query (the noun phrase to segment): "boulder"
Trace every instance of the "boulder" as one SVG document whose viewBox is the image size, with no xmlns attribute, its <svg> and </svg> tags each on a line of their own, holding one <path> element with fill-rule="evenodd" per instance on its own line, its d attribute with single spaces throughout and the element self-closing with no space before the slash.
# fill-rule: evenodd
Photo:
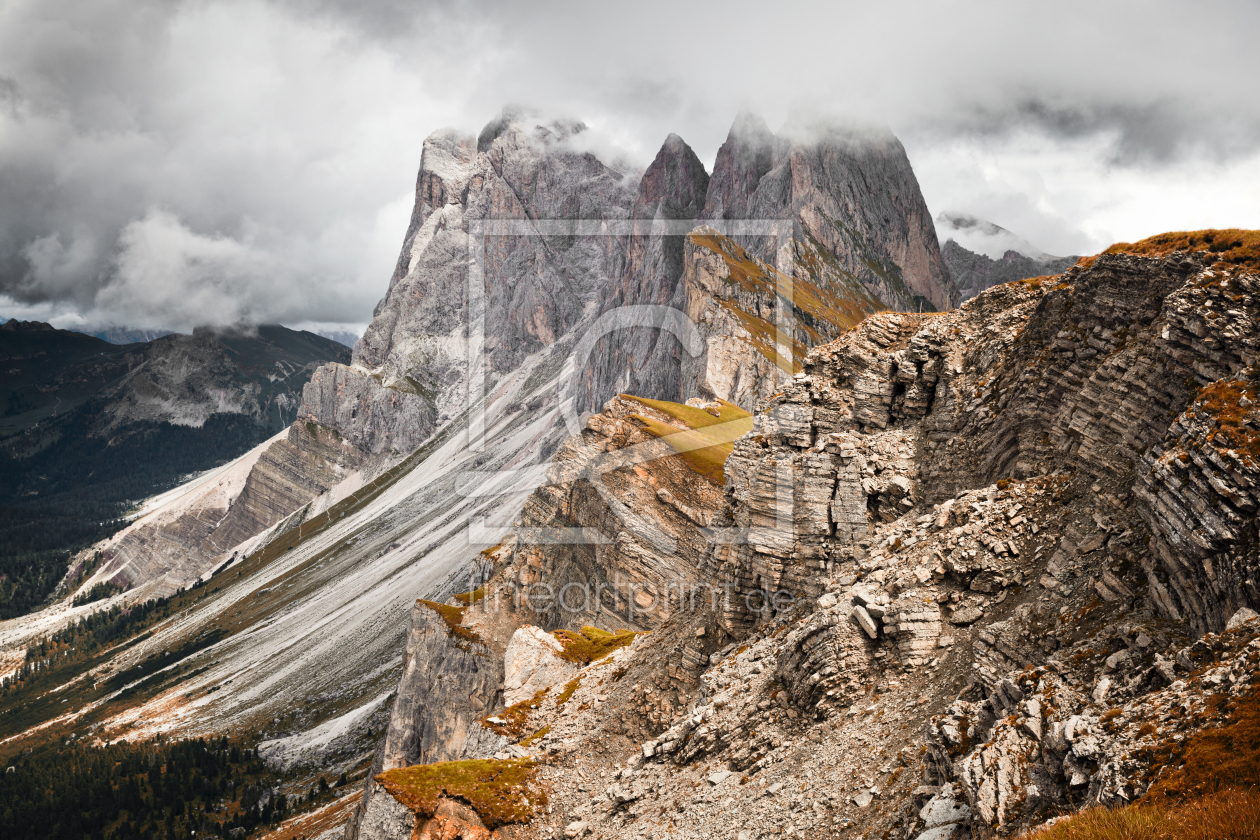
<svg viewBox="0 0 1260 840">
<path fill-rule="evenodd" d="M 1245 623 L 1260 617 L 1255 611 L 1246 607 L 1242 607 L 1228 620 L 1225 630 L 1233 630 Z"/>
<path fill-rule="evenodd" d="M 578 666 L 559 657 L 563 650 L 563 644 L 554 636 L 534 626 L 527 625 L 516 630 L 509 641 L 504 658 L 504 703 L 509 706 L 528 699 L 541 690 L 564 684 L 574 677 L 578 670 Z"/>
</svg>

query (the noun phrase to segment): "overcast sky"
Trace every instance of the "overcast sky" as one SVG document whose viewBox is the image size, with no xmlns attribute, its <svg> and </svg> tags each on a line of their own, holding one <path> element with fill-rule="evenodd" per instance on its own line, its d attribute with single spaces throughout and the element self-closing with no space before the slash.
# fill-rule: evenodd
<svg viewBox="0 0 1260 840">
<path fill-rule="evenodd" d="M 816 109 L 889 124 L 905 144 L 931 210 L 969 213 L 1005 226 L 1050 254 L 1084 253 L 1172 228 L 1260 227 L 1260 51 L 1260 2 L 898 2 L 632 3 L 482 2 L 446 3 L 328 0 L 0 0 L 0 315 L 172 329 L 241 320 L 363 325 L 384 291 L 406 227 L 422 139 L 440 126 L 478 130 L 510 101 L 585 120 L 607 149 L 646 165 L 669 132 L 678 132 L 709 166 L 737 110 L 751 107 L 775 127 L 797 109 Z"/>
</svg>

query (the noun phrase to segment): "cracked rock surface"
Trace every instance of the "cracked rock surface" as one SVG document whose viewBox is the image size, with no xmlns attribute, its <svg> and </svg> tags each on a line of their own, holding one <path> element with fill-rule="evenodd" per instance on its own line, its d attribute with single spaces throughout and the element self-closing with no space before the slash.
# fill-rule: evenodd
<svg viewBox="0 0 1260 840">
<path fill-rule="evenodd" d="M 858 836 L 935 840 L 1012 835 L 1090 803 L 1122 804 L 1144 795 L 1180 742 L 1223 721 L 1230 703 L 1253 696 L 1260 651 L 1256 506 L 1260 277 L 1245 269 L 1210 267 L 1191 254 L 1154 258 L 1116 254 L 1052 277 L 998 286 L 944 314 L 880 313 L 806 356 L 803 370 L 762 401 L 751 432 L 734 444 L 721 493 L 687 494 L 685 465 L 669 459 L 559 481 L 526 504 L 521 533 L 557 518 L 613 537 L 591 548 L 509 541 L 495 551 L 485 598 L 468 611 L 467 626 L 557 628 L 596 621 L 650 631 L 545 693 L 528 711 L 516 746 L 539 759 L 551 800 L 523 830 L 528 836 L 730 838 Z M 556 585 L 596 575 L 662 582 L 677 574 L 720 595 L 691 602 L 662 596 L 631 610 L 632 590 L 608 589 L 610 608 L 574 615 L 523 608 L 511 595 L 531 573 Z M 633 431 L 615 402 L 567 447 L 604 457 L 634 445 Z M 663 552 L 650 535 L 668 526 L 687 553 Z M 655 492 L 664 481 L 695 515 L 687 516 Z M 617 505 L 660 528 L 626 526 Z"/>
</svg>

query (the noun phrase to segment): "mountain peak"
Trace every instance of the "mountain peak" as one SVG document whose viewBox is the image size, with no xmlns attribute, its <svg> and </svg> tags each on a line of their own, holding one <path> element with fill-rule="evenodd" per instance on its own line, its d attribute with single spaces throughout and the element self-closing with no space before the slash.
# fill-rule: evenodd
<svg viewBox="0 0 1260 840">
<path fill-rule="evenodd" d="M 691 148 L 679 135 L 671 133 L 665 140 L 657 155 L 642 176 L 633 212 L 635 218 L 648 218 L 647 211 L 655 214 L 658 208 L 664 212 L 666 218 L 679 219 L 693 219 L 704 209 L 710 178 L 702 163 Z"/>
<path fill-rule="evenodd" d="M 544 143 L 563 142 L 587 130 L 586 124 L 582 121 L 567 117 L 548 116 L 538 110 L 517 105 L 508 105 L 482 129 L 477 138 L 477 152 L 487 152 L 491 147 L 495 140 L 514 127 L 524 134 Z"/>
<path fill-rule="evenodd" d="M 968 250 L 995 260 L 1002 260 L 1008 251 L 1013 251 L 1022 256 L 1041 262 L 1063 259 L 1058 256 L 1047 253 L 1011 231 L 994 223 L 966 213 L 943 211 L 935 219 L 937 234 L 941 242 L 952 239 Z"/>
<path fill-rule="evenodd" d="M 0 326 L 0 330 L 15 332 L 27 332 L 52 330 L 56 329 L 52 325 L 45 322 L 33 321 L 21 321 L 12 317 L 10 320 Z"/>
</svg>

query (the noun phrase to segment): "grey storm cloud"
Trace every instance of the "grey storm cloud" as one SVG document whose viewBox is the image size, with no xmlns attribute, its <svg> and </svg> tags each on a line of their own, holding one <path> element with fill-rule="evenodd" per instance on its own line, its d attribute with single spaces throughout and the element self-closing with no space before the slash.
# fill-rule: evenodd
<svg viewBox="0 0 1260 840">
<path fill-rule="evenodd" d="M 1213 3 L 985 2 L 610 4 L 305 0 L 0 0 L 0 310 L 170 329 L 244 321 L 363 323 L 384 290 L 407 220 L 421 141 L 430 131 L 452 124 L 474 133 L 509 101 L 584 120 L 598 149 L 645 165 L 667 133 L 677 132 L 710 163 L 736 111 L 751 107 L 775 126 L 805 110 L 888 124 L 905 141 L 932 208 L 987 216 L 1054 253 L 1077 252 L 1144 224 L 1194 225 L 1212 213 L 1176 216 L 1173 197 L 1163 213 L 1115 210 L 1116 194 L 1139 195 L 1142 178 L 1211 193 L 1224 214 L 1257 197 L 1235 186 L 1260 155 L 1260 103 L 1248 88 L 1259 74 L 1260 5 L 1246 0 Z"/>
</svg>

